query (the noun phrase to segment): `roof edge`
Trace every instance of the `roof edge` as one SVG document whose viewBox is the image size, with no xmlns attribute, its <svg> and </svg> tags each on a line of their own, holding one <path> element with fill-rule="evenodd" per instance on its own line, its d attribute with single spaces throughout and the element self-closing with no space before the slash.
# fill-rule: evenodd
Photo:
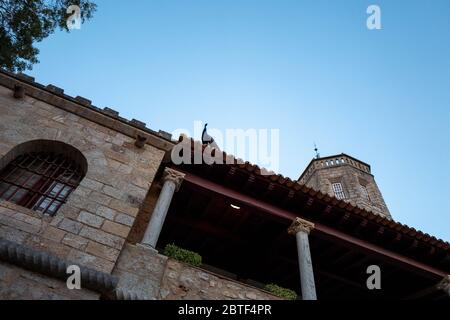
<svg viewBox="0 0 450 320">
<path fill-rule="evenodd" d="M 172 138 L 171 134 L 161 130 L 157 132 L 147 127 L 145 123 L 135 119 L 129 120 L 120 116 L 118 112 L 110 108 L 101 109 L 93 105 L 91 101 L 83 97 L 79 96 L 74 97 L 64 94 L 64 90 L 51 84 L 45 86 L 36 82 L 33 77 L 23 74 L 15 74 L 0 68 L 0 85 L 12 90 L 18 85 L 24 85 L 26 95 L 71 113 L 88 120 L 126 135 L 132 138 L 136 138 L 137 134 L 145 136 L 149 139 L 147 143 L 166 151 L 170 150 L 176 142 Z"/>
<path fill-rule="evenodd" d="M 319 161 L 331 159 L 344 156 L 351 159 L 352 160 L 360 163 L 363 165 L 368 167 L 369 171 L 371 171 L 371 166 L 367 163 L 356 158 L 345 153 L 340 153 L 342 154 L 338 154 L 324 157 L 317 158 L 313 158 L 309 163 L 300 176 L 297 181 L 301 181 L 308 171 L 308 170 L 312 165 L 314 163 L 317 161 Z"/>
</svg>

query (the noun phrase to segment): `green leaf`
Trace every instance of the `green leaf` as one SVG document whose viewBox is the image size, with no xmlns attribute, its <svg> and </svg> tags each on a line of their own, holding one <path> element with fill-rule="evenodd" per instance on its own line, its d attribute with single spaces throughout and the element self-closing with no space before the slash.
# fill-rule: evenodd
<svg viewBox="0 0 450 320">
<path fill-rule="evenodd" d="M 267 284 L 264 289 L 269 292 L 277 296 L 290 300 L 296 300 L 297 298 L 297 294 L 295 291 L 285 288 L 279 286 L 274 284 Z"/>
<path fill-rule="evenodd" d="M 178 261 L 186 263 L 196 267 L 200 266 L 202 263 L 202 257 L 198 254 L 196 253 L 179 247 L 174 244 L 168 244 L 165 248 L 163 254 L 169 257 Z"/>
<path fill-rule="evenodd" d="M 67 29 L 66 21 L 69 16 L 66 12 L 67 8 L 71 5 L 78 5 L 81 10 L 81 21 L 84 22 L 92 17 L 96 9 L 96 5 L 88 0 L 54 0 L 50 1 L 46 0 L 16 0 L 12 1 L 8 0 L 0 0 L 0 67 L 13 72 L 19 72 L 27 69 L 31 69 L 32 65 L 39 62 L 37 58 L 39 51 L 34 46 L 34 44 L 41 41 L 46 38 L 56 30 L 56 28 Z"/>
</svg>

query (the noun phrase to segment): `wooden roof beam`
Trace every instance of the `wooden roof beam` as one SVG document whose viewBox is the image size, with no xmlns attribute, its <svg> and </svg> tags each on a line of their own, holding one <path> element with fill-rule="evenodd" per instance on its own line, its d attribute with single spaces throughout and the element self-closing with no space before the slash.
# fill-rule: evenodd
<svg viewBox="0 0 450 320">
<path fill-rule="evenodd" d="M 311 232 L 311 236 L 315 235 L 327 238 L 333 241 L 338 241 L 350 247 L 357 248 L 358 250 L 375 257 L 399 265 L 408 270 L 418 272 L 426 276 L 434 279 L 438 277 L 442 278 L 447 275 L 445 272 L 416 260 L 409 258 L 397 253 L 381 247 L 335 229 L 314 221 L 315 225 L 315 229 Z M 287 220 L 286 223 L 289 224 L 299 215 L 243 194 L 239 192 L 186 172 L 185 181 L 192 183 L 211 191 L 236 200 L 247 205 L 274 216 Z"/>
</svg>

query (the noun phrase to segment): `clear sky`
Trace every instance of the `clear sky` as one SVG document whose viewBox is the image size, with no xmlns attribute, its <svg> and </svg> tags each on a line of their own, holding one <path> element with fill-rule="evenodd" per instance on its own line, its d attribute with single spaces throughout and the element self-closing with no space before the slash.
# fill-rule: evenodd
<svg viewBox="0 0 450 320">
<path fill-rule="evenodd" d="M 99 7 L 92 21 L 71 32 L 57 32 L 38 45 L 40 63 L 29 73 L 43 84 L 51 83 L 65 89 L 67 94 L 88 97 L 97 107 L 113 107 L 128 119 L 135 118 L 145 122 L 153 129 L 171 132 L 179 128 L 193 129 L 194 120 L 207 121 L 211 127 L 223 130 L 231 128 L 280 129 L 280 173 L 296 180 L 314 155 L 313 142 L 317 142 L 322 156 L 344 152 L 369 163 L 394 219 L 446 240 L 450 240 L 450 68 L 450 0 L 417 1 L 343 0 L 339 1 L 261 0 L 142 0 L 124 1 L 94 0 Z M 382 30 L 367 30 L 367 6 L 377 4 L 381 7 Z"/>
</svg>

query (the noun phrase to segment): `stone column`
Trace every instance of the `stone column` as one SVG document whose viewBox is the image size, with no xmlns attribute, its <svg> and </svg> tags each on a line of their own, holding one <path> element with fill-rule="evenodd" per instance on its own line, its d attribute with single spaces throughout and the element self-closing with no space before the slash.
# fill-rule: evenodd
<svg viewBox="0 0 450 320">
<path fill-rule="evenodd" d="M 185 174 L 169 168 L 166 168 L 164 171 L 162 180 L 163 186 L 145 233 L 141 244 L 145 246 L 150 248 L 155 249 L 161 231 L 174 194 L 179 188 L 184 178 Z"/>
<path fill-rule="evenodd" d="M 437 285 L 437 289 L 446 292 L 446 293 L 450 298 L 450 275 L 448 275 Z"/>
<path fill-rule="evenodd" d="M 296 236 L 298 255 L 302 297 L 303 300 L 317 300 L 315 285 L 312 262 L 311 257 L 309 243 L 309 234 L 312 229 L 314 229 L 314 224 L 299 218 L 296 218 L 288 230 L 289 234 Z"/>
</svg>

